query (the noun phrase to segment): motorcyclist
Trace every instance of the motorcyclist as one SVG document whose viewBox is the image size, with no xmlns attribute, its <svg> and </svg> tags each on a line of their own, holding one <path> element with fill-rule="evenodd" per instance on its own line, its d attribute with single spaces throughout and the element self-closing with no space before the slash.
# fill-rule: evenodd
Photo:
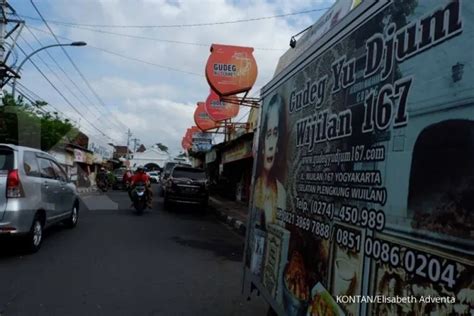
<svg viewBox="0 0 474 316">
<path fill-rule="evenodd" d="M 130 169 L 127 169 L 123 176 L 122 181 L 124 187 L 128 188 L 130 183 L 133 176 L 133 175 Z"/>
<path fill-rule="evenodd" d="M 145 189 L 146 195 L 147 205 L 150 209 L 152 206 L 152 196 L 151 185 L 149 176 L 145 173 L 144 167 L 140 165 L 141 166 L 138 166 L 135 173 L 131 179 L 130 189 L 129 194 L 131 198 L 131 193 L 137 183 L 141 182 L 145 184 Z"/>
<path fill-rule="evenodd" d="M 98 186 L 103 185 L 105 187 L 107 186 L 108 178 L 107 173 L 104 167 L 101 167 L 97 175 L 97 181 Z"/>
</svg>

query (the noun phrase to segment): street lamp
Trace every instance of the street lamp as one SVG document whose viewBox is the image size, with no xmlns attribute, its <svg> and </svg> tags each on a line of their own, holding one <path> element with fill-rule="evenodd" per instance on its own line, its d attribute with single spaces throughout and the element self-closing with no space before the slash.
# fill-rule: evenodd
<svg viewBox="0 0 474 316">
<path fill-rule="evenodd" d="M 82 41 L 74 41 L 76 42 L 69 43 L 65 43 L 53 44 L 42 47 L 34 51 L 25 57 L 25 58 L 19 65 L 16 70 L 17 73 L 20 73 L 21 68 L 22 68 L 26 61 L 28 61 L 32 56 L 41 51 L 52 47 L 71 46 L 77 47 L 82 46 L 86 46 L 87 44 L 86 42 Z M 16 78 L 14 78 L 12 85 L 12 95 L 13 99 L 15 97 L 16 85 Z"/>
</svg>

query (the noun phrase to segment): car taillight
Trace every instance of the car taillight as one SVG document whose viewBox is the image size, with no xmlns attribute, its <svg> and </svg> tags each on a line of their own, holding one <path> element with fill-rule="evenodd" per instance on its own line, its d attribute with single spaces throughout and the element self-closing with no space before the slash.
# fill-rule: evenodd
<svg viewBox="0 0 474 316">
<path fill-rule="evenodd" d="M 16 170 L 10 170 L 8 174 L 7 183 L 7 198 L 17 198 L 22 197 L 24 196 L 22 188 L 18 170 L 14 169 Z"/>
</svg>

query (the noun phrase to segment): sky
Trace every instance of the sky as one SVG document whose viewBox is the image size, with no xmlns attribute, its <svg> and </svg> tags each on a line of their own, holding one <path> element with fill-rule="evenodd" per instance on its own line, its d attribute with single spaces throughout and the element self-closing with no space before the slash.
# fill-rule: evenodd
<svg viewBox="0 0 474 316">
<path fill-rule="evenodd" d="M 258 96 L 260 88 L 271 79 L 279 58 L 289 47 L 288 43 L 291 37 L 315 22 L 335 0 L 246 0 L 240 1 L 208 0 L 34 0 L 36 5 L 61 43 L 73 41 L 84 41 L 89 44 L 84 47 L 64 47 L 74 63 L 72 64 L 61 48 L 55 47 L 38 53 L 32 59 L 52 83 L 56 89 L 28 62 L 23 67 L 17 90 L 35 99 L 41 98 L 47 102 L 64 116 L 72 119 L 89 137 L 102 142 L 125 146 L 127 139 L 126 132 L 129 127 L 133 137 L 148 147 L 156 143 L 162 143 L 168 146 L 172 154 L 177 154 L 181 149 L 181 140 L 187 128 L 194 126 L 193 115 L 197 101 L 205 101 L 210 91 L 204 73 L 205 65 L 210 53 L 209 48 L 212 43 L 254 47 L 254 54 L 258 67 L 258 78 L 249 95 Z M 28 27 L 23 29 L 18 42 L 20 48 L 29 53 L 38 48 L 56 42 L 29 0 L 9 0 L 10 4 L 25 21 Z M 322 10 L 303 14 L 242 23 L 187 27 L 163 27 L 145 28 L 116 26 L 162 26 L 218 22 L 265 17 L 315 9 Z M 14 56 L 18 64 L 25 57 L 18 48 Z M 249 108 L 242 107 L 237 119 L 243 120 Z M 52 22 L 64 22 L 94 26 L 72 26 Z"/>
</svg>

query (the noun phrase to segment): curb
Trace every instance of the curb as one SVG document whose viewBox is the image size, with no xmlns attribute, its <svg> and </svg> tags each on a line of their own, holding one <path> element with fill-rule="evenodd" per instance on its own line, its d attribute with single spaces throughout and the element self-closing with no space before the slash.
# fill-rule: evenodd
<svg viewBox="0 0 474 316">
<path fill-rule="evenodd" d="M 225 222 L 241 235 L 245 237 L 246 231 L 246 224 L 241 221 L 234 218 L 228 215 L 227 214 L 226 212 L 221 210 L 217 210 L 214 205 L 210 205 L 210 207 L 221 221 Z"/>
</svg>

